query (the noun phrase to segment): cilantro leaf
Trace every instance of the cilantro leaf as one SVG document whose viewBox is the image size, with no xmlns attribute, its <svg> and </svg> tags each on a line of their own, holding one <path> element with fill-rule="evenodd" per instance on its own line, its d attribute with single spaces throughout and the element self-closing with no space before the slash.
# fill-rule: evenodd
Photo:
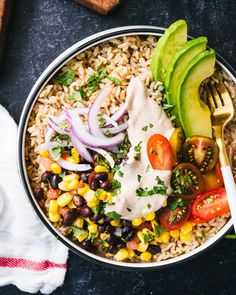
<svg viewBox="0 0 236 295">
<path fill-rule="evenodd" d="M 121 85 L 122 83 L 123 82 L 119 79 L 114 77 L 108 76 L 107 79 L 111 81 L 116 85 Z"/>
<path fill-rule="evenodd" d="M 165 233 L 165 229 L 160 226 L 159 226 L 155 224 L 154 225 L 155 234 L 158 236 L 160 236 L 164 231 Z"/>
<path fill-rule="evenodd" d="M 69 69 L 69 70 L 53 78 L 53 81 L 59 84 L 61 84 L 65 86 L 66 86 L 70 85 L 73 81 L 75 76 L 75 71 L 71 69 Z"/>
<path fill-rule="evenodd" d="M 114 220 L 120 219 L 121 217 L 121 215 L 114 211 L 110 212 L 107 213 L 109 217 L 110 217 Z"/>
<path fill-rule="evenodd" d="M 59 159 L 61 155 L 62 149 L 59 147 L 55 147 L 57 148 L 53 148 L 52 151 L 55 157 L 55 160 L 59 160 Z"/>
</svg>

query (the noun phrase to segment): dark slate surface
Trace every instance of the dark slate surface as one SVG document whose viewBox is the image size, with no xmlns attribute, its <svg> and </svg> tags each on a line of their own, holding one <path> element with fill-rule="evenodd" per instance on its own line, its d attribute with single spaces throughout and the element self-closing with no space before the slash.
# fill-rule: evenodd
<svg viewBox="0 0 236 295">
<path fill-rule="evenodd" d="M 71 0 L 16 0 L 13 11 L 6 50 L 0 73 L 0 103 L 4 105 L 18 122 L 24 102 L 33 84 L 44 69 L 57 55 L 74 43 L 91 34 L 102 30 L 123 25 L 144 24 L 166 26 L 175 20 L 181 18 L 186 19 L 189 25 L 189 33 L 193 36 L 206 35 L 209 40 L 209 45 L 217 50 L 234 68 L 236 67 L 235 42 L 236 20 L 236 0 L 124 0 L 122 6 L 107 17 L 101 16 L 87 9 L 77 5 Z M 71 253 L 69 259 L 69 266 L 64 285 L 53 293 L 58 295 L 73 294 L 83 295 L 102 294 L 156 294 L 160 295 L 165 294 L 236 294 L 236 241 L 223 239 L 216 245 L 203 254 L 184 263 L 172 267 L 151 272 L 129 272 L 113 270 L 93 264 Z M 25 294 L 12 286 L 0 287 L 0 294 Z"/>
</svg>

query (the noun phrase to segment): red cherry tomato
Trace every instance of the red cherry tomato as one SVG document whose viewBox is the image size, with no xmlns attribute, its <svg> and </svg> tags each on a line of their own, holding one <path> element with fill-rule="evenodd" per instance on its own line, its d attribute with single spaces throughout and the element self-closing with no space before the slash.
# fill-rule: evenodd
<svg viewBox="0 0 236 295">
<path fill-rule="evenodd" d="M 198 218 L 208 221 L 221 215 L 225 213 L 229 212 L 229 207 L 225 189 L 223 186 L 223 188 L 219 188 L 214 190 L 209 191 L 197 197 L 195 201 L 193 202 L 191 212 L 192 210 L 192 215 L 193 215 Z"/>
<path fill-rule="evenodd" d="M 204 183 L 204 191 L 209 191 L 218 188 L 222 187 L 224 184 L 222 175 L 219 163 L 217 163 L 214 169 L 203 175 Z"/>
<path fill-rule="evenodd" d="M 153 169 L 162 170 L 171 170 L 173 165 L 173 154 L 170 143 L 169 142 L 165 137 L 159 134 L 154 134 L 148 139 L 147 146 L 147 151 L 149 159 L 150 162 Z"/>
<path fill-rule="evenodd" d="M 59 195 L 60 194 L 60 190 L 58 189 L 55 190 L 55 189 L 50 188 L 47 193 L 47 199 L 57 199 L 57 198 Z"/>
<path fill-rule="evenodd" d="M 193 215 L 190 215 L 189 219 L 188 220 L 194 223 L 198 224 L 202 224 L 207 222 L 207 220 L 202 219 Z"/>
</svg>

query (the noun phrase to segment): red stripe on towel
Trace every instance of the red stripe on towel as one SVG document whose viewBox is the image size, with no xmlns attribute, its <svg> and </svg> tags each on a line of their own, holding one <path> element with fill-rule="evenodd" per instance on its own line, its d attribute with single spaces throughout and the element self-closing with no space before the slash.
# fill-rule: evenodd
<svg viewBox="0 0 236 295">
<path fill-rule="evenodd" d="M 46 270 L 50 268 L 61 268 L 65 269 L 67 268 L 67 264 L 61 264 L 52 262 L 47 260 L 40 262 L 30 260 L 21 258 L 6 258 L 0 257 L 0 268 L 3 267 L 16 268 L 20 268 L 33 271 L 42 271 Z"/>
</svg>

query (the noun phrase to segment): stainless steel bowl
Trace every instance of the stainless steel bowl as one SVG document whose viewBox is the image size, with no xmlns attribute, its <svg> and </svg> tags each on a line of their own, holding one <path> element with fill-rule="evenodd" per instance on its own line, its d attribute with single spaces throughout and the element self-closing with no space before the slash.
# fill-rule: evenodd
<svg viewBox="0 0 236 295">
<path fill-rule="evenodd" d="M 64 244 L 71 250 L 83 257 L 89 260 L 106 266 L 127 269 L 156 269 L 165 266 L 169 266 L 190 258 L 208 248 L 225 235 L 232 225 L 232 220 L 229 220 L 218 233 L 209 239 L 203 244 L 190 252 L 174 258 L 159 262 L 140 263 L 118 262 L 96 255 L 85 250 L 75 244 L 70 240 L 59 232 L 49 221 L 35 198 L 30 185 L 26 170 L 25 156 L 24 152 L 26 131 L 30 115 L 39 94 L 48 82 L 61 67 L 78 54 L 95 45 L 113 38 L 125 36 L 138 35 L 149 35 L 160 36 L 164 33 L 164 28 L 151 26 L 145 26 L 128 26 L 111 29 L 93 35 L 78 42 L 66 50 L 53 61 L 40 76 L 34 85 L 25 103 L 23 111 L 21 116 L 18 133 L 18 166 L 21 180 L 25 191 L 34 209 L 46 227 Z M 229 64 L 218 55 L 217 56 L 217 62 L 219 66 L 223 68 L 225 72 L 229 75 L 232 80 L 236 83 L 236 74 Z"/>
</svg>

